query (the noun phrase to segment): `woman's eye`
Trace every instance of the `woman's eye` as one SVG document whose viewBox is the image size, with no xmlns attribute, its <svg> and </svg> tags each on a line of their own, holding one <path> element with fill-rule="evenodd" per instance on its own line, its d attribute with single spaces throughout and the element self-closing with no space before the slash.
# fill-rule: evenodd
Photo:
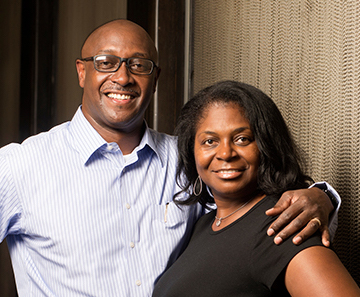
<svg viewBox="0 0 360 297">
<path fill-rule="evenodd" d="M 251 141 L 252 140 L 246 137 L 238 137 L 235 141 L 236 144 L 242 145 L 246 145 L 250 143 Z"/>
<path fill-rule="evenodd" d="M 206 139 L 203 143 L 206 145 L 214 145 L 215 141 L 212 139 Z"/>
<path fill-rule="evenodd" d="M 207 144 L 213 144 L 213 140 L 209 139 L 204 142 Z"/>
</svg>

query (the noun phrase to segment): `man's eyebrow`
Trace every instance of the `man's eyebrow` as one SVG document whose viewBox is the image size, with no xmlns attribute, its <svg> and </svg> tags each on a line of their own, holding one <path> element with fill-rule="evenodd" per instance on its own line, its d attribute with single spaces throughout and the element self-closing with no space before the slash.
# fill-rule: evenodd
<svg viewBox="0 0 360 297">
<path fill-rule="evenodd" d="M 140 56 L 141 57 L 148 58 L 148 55 L 144 53 L 138 52 L 135 53 L 131 56 Z"/>
<path fill-rule="evenodd" d="M 105 50 L 101 50 L 96 54 L 110 54 L 114 55 L 114 50 L 112 49 L 103 49 Z M 141 57 L 148 58 L 148 55 L 144 53 L 138 52 L 136 52 L 131 55 L 133 57 Z"/>
</svg>

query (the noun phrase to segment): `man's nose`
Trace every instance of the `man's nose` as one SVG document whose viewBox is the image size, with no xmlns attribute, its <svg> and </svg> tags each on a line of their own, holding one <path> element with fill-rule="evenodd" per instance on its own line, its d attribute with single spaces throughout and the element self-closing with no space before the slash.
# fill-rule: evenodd
<svg viewBox="0 0 360 297">
<path fill-rule="evenodd" d="M 134 83 L 134 79 L 133 75 L 129 70 L 126 65 L 126 63 L 127 62 L 123 61 L 120 66 L 118 70 L 112 74 L 111 80 L 123 86 L 125 86 L 129 84 L 133 84 Z"/>
</svg>

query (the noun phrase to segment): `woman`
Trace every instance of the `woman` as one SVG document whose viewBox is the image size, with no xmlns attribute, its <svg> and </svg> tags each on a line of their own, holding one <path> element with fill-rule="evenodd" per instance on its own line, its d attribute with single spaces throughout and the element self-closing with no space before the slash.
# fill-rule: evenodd
<svg viewBox="0 0 360 297">
<path fill-rule="evenodd" d="M 311 179 L 302 172 L 296 149 L 286 125 L 279 111 L 271 99 L 255 87 L 232 81 L 223 81 L 202 90 L 184 106 L 176 131 L 178 138 L 179 158 L 177 178 L 184 192 L 190 193 L 190 197 L 186 200 L 176 199 L 178 204 L 192 204 L 198 202 L 205 206 L 212 202 L 216 203 L 217 209 L 202 217 L 196 224 L 189 244 L 185 251 L 160 279 L 156 285 L 153 296 L 290 296 L 360 296 L 360 290 L 332 250 L 322 246 L 319 233 L 299 246 L 293 245 L 290 239 L 279 246 L 274 245 L 272 239 L 266 235 L 266 230 L 274 219 L 265 215 L 265 211 L 274 205 L 284 191 L 308 187 Z"/>
</svg>

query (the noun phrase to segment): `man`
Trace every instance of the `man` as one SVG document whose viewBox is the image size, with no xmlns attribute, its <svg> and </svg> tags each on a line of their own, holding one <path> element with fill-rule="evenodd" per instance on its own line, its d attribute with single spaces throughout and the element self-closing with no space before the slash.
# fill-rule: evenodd
<svg viewBox="0 0 360 297">
<path fill-rule="evenodd" d="M 176 141 L 174 137 L 158 133 L 148 128 L 144 120 L 144 113 L 155 90 L 160 68 L 156 65 L 157 53 L 154 45 L 148 34 L 139 26 L 127 20 L 116 20 L 99 27 L 86 39 L 81 52 L 82 58 L 76 61 L 79 83 L 83 90 L 82 106 L 78 109 L 72 121 L 58 126 L 49 131 L 30 138 L 21 144 L 10 144 L 0 150 L 0 241 L 6 237 L 13 264 L 19 296 L 149 296 L 158 276 L 176 259 L 186 243 L 194 223 L 203 212 L 200 206 L 179 209 L 172 202 L 172 195 L 179 190 L 175 182 L 176 160 Z M 277 222 L 269 233 L 276 233 L 286 223 L 297 216 L 292 224 L 279 233 L 278 243 L 313 219 L 299 235 L 300 241 L 318 229 L 320 222 L 324 237 L 324 241 L 328 241 L 327 218 L 333 208 L 326 195 L 316 188 L 285 195 L 278 209 L 272 210 L 272 214 L 279 212 L 293 201 L 297 200 Z M 309 194 L 322 204 L 310 203 Z"/>
</svg>

